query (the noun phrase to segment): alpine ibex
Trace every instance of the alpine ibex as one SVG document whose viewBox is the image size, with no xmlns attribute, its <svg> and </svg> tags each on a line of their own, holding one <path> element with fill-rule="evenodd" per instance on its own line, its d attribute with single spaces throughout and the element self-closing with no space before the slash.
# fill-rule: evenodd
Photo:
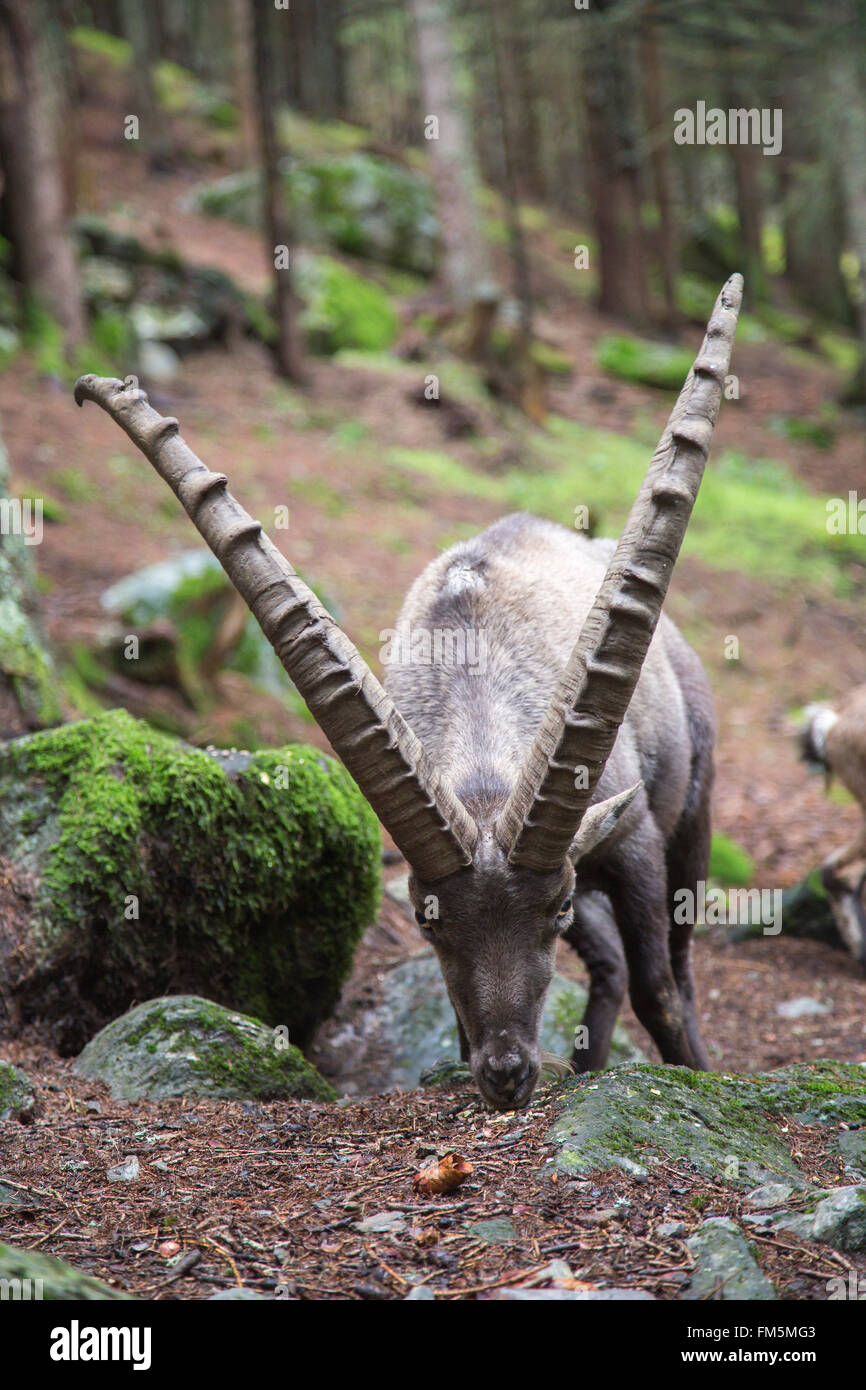
<svg viewBox="0 0 866 1390">
<path fill-rule="evenodd" d="M 627 978 L 634 1007 L 667 1061 L 702 1069 L 708 1065 L 698 1029 L 690 963 L 691 926 L 673 924 L 672 892 L 707 875 L 714 724 L 711 695 L 699 660 L 660 610 L 705 467 L 728 367 L 743 283 L 735 274 L 720 291 L 701 351 L 678 398 L 618 544 L 593 541 L 529 516 L 511 516 L 431 562 L 409 592 L 395 632 L 442 630 L 483 637 L 484 663 L 412 662 L 389 665 L 386 691 L 319 601 L 252 519 L 179 437 L 177 421 L 158 416 L 136 384 L 83 376 L 76 385 L 76 401 L 95 400 L 118 422 L 175 493 L 253 612 L 312 713 L 410 865 L 410 891 L 421 928 L 437 952 L 458 1023 L 462 1052 L 485 1099 L 499 1109 L 526 1105 L 539 1075 L 539 1021 L 560 935 L 572 942 L 589 966 L 591 982 L 586 1018 L 589 1048 L 574 1051 L 577 1070 L 602 1067 Z"/>
<path fill-rule="evenodd" d="M 806 706 L 806 723 L 800 736 L 804 760 L 825 770 L 828 786 L 834 774 L 856 800 L 863 812 L 864 822 L 854 840 L 831 854 L 822 864 L 822 876 L 841 937 L 856 960 L 866 969 L 866 906 L 863 901 L 866 884 L 866 685 L 852 691 L 834 708 L 818 705 Z"/>
</svg>

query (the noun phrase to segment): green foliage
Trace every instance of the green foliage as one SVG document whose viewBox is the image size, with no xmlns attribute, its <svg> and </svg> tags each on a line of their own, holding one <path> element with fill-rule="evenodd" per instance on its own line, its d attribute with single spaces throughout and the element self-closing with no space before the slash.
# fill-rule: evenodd
<svg viewBox="0 0 866 1390">
<path fill-rule="evenodd" d="M 107 32 L 85 26 L 77 26 L 69 31 L 68 38 L 73 47 L 83 52 L 89 53 L 106 60 L 115 68 L 122 69 L 129 67 L 132 57 L 131 46 L 128 41 Z"/>
<path fill-rule="evenodd" d="M 750 855 L 725 834 L 716 831 L 712 838 L 709 872 L 710 876 L 724 886 L 739 887 L 746 887 L 752 882 L 754 875 L 754 862 Z"/>
<path fill-rule="evenodd" d="M 794 415 L 780 415 L 772 418 L 769 424 L 771 430 L 793 441 L 807 443 L 821 450 L 826 450 L 832 447 L 835 439 L 835 430 L 827 421 L 814 420 Z"/>
<path fill-rule="evenodd" d="M 864 564 L 862 537 L 827 534 L 826 498 L 809 490 L 784 463 L 770 459 L 755 459 L 729 449 L 710 461 L 682 549 L 713 568 L 752 574 L 764 580 L 809 581 L 810 586 L 842 593 L 850 583 L 846 570 L 851 563 Z M 425 475 L 431 485 L 449 493 L 488 498 L 503 508 L 529 511 L 571 526 L 576 502 L 584 502 L 604 519 L 604 533 L 618 535 L 644 477 L 648 460 L 647 446 L 627 436 L 549 416 L 546 432 L 534 431 L 524 440 L 525 466 L 495 475 L 478 471 L 442 451 L 400 449 L 389 451 L 389 459 L 401 469 Z"/>
<path fill-rule="evenodd" d="M 239 123 L 237 108 L 219 90 L 200 81 L 192 72 L 178 64 L 164 60 L 155 65 L 153 73 L 157 98 L 161 106 L 171 114 L 188 114 L 200 117 L 221 128 L 231 130 L 236 129 Z"/>
<path fill-rule="evenodd" d="M 385 292 L 377 286 L 371 284 L 336 260 L 323 256 L 298 258 L 297 269 L 297 288 L 305 305 L 299 321 L 312 352 L 328 355 L 346 349 L 374 352 L 386 351 L 396 336 L 398 321 L 396 312 Z"/>
<path fill-rule="evenodd" d="M 679 390 L 694 360 L 691 351 L 675 345 L 653 342 L 622 333 L 608 335 L 601 339 L 596 350 L 597 360 L 604 369 L 625 380 L 663 389 Z"/>
<path fill-rule="evenodd" d="M 300 241 L 324 244 L 351 255 L 428 277 L 434 269 L 437 231 L 431 193 L 425 181 L 399 163 L 368 153 L 355 153 L 343 157 L 291 163 L 283 171 L 284 191 Z M 200 186 L 193 195 L 194 206 L 209 215 L 226 217 L 248 226 L 259 226 L 261 211 L 260 181 L 257 172 L 246 170 Z"/>
</svg>

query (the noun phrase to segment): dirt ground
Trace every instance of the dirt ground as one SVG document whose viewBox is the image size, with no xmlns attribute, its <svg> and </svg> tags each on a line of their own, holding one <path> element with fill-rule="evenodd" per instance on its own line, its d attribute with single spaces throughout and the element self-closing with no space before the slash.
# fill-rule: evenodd
<svg viewBox="0 0 866 1390">
<path fill-rule="evenodd" d="M 523 1114 L 491 1117 L 468 1089 L 373 1096 L 338 1106 L 111 1102 L 103 1087 L 76 1078 L 70 1066 L 33 1042 L 4 1048 L 40 1085 L 41 1113 L 33 1125 L 5 1127 L 1 1172 L 22 1194 L 22 1205 L 0 1215 L 0 1239 L 56 1254 L 130 1291 L 152 1298 L 199 1298 L 233 1283 L 301 1298 L 395 1298 L 422 1282 L 444 1299 L 486 1296 L 562 1257 L 577 1281 L 635 1286 L 671 1299 L 688 1277 L 689 1257 L 682 1241 L 654 1237 L 657 1221 L 679 1219 L 690 1229 L 709 1214 L 736 1214 L 738 1198 L 670 1164 L 641 1184 L 619 1173 L 590 1182 L 555 1182 L 542 1173 L 553 1100 L 544 1094 Z M 461 459 L 464 446 L 408 401 L 404 387 L 381 373 L 316 360 L 302 429 L 295 427 L 261 349 L 246 343 L 230 354 L 216 349 L 188 359 L 177 382 L 151 396 L 158 410 L 179 416 L 184 436 L 214 470 L 223 469 L 248 510 L 263 517 L 283 500 L 291 506 L 291 531 L 276 540 L 337 600 L 346 630 L 371 657 L 409 582 L 448 539 L 495 519 L 489 502 L 427 489 L 421 477 L 408 506 L 383 457 L 387 446 L 442 448 Z M 668 610 L 686 626 L 708 669 L 720 712 L 714 823 L 752 853 L 758 886 L 792 884 L 854 829 L 856 808 L 831 802 L 798 761 L 786 711 L 816 696 L 838 695 L 866 678 L 866 632 L 860 600 L 834 599 L 685 562 L 677 570 Z M 49 527 L 38 555 L 48 633 L 61 653 L 99 632 L 101 591 L 131 570 L 197 543 L 189 523 L 145 464 L 129 468 L 132 449 L 100 411 L 75 411 L 69 391 L 18 362 L 0 376 L 0 420 L 15 475 L 52 493 L 58 473 L 73 467 L 92 482 L 91 496 L 64 501 L 65 521 Z M 748 1072 L 821 1057 L 866 1062 L 866 982 L 844 952 L 776 936 L 732 945 L 719 930 L 696 942 L 695 962 L 705 1038 L 718 1068 Z M 85 205 L 199 263 L 218 265 L 252 288 L 264 280 L 261 248 L 251 233 L 185 212 L 179 199 L 210 167 L 199 161 L 157 180 L 109 143 L 100 106 L 84 108 L 81 183 Z M 819 452 L 768 433 L 767 419 L 793 407 L 806 414 L 839 385 L 834 373 L 793 365 L 771 347 L 736 349 L 750 392 L 743 409 L 723 411 L 716 445 L 785 459 L 813 487 L 839 495 L 866 483 L 861 425 L 847 419 L 831 449 Z M 638 417 L 664 422 L 657 394 L 604 378 L 591 353 L 598 336 L 612 327 L 585 302 L 567 301 L 540 263 L 541 334 L 576 360 L 575 376 L 552 393 L 558 414 L 626 431 Z M 755 1232 L 761 1264 L 791 1298 L 825 1297 L 826 1279 L 866 1262 Z M 389 900 L 362 948 L 346 998 L 373 972 L 419 944 Z M 411 1177 L 426 1153 L 453 1150 L 471 1159 L 474 1173 L 452 1198 L 414 1196 Z M 242 711 L 229 676 L 218 703 L 193 733 L 203 742 L 236 743 Z M 315 729 L 263 695 L 256 714 L 267 741 L 322 740 Z M 776 1015 L 775 1005 L 802 995 L 819 998 L 832 1012 L 791 1022 Z M 360 1234 L 352 1223 L 381 1211 L 400 1211 L 407 1221 L 398 1235 Z M 503 1214 L 515 1221 L 516 1242 L 486 1245 L 470 1226 Z M 131 1183 L 108 1184 L 105 1169 L 131 1153 L 140 1156 L 141 1175 Z M 789 1140 L 828 1182 L 809 1133 L 790 1125 Z M 364 446 L 346 446 L 333 433 L 344 417 L 364 423 Z M 735 671 L 722 657 L 722 634 L 737 632 L 744 656 Z M 651 1056 L 653 1048 L 628 1010 L 624 1023 Z M 573 955 L 562 968 L 581 977 Z"/>
</svg>

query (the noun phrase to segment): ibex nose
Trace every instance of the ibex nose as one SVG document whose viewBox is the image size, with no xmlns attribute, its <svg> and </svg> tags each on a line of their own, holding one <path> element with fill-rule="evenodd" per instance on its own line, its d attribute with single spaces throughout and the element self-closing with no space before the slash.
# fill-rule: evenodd
<svg viewBox="0 0 866 1390">
<path fill-rule="evenodd" d="M 484 1087 L 497 1102 L 504 1103 L 521 1097 L 521 1093 L 533 1074 L 533 1066 L 517 1052 L 511 1051 L 500 1056 L 491 1055 L 485 1058 L 481 1070 Z"/>
</svg>

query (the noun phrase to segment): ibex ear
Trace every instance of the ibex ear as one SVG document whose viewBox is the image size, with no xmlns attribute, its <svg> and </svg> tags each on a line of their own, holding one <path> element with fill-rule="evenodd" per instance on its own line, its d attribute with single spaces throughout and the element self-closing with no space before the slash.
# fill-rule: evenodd
<svg viewBox="0 0 866 1390">
<path fill-rule="evenodd" d="M 640 781 L 631 788 L 590 806 L 583 817 L 579 828 L 570 846 L 569 857 L 575 864 L 603 841 L 614 829 L 622 815 L 643 787 L 644 783 Z"/>
</svg>

